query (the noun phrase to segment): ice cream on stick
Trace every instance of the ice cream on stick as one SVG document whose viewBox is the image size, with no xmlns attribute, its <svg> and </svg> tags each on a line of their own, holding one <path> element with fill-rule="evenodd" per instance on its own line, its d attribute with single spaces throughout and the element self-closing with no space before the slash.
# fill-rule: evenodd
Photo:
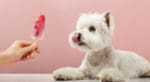
<svg viewBox="0 0 150 82">
<path fill-rule="evenodd" d="M 42 40 L 45 27 L 45 16 L 44 15 L 40 15 L 38 19 L 35 23 L 31 36 L 35 43 L 36 42 L 39 40 Z M 32 52 L 28 54 L 26 56 L 26 54 L 19 60 L 25 60 L 30 58 L 34 58 L 34 54 L 31 54 Z M 34 49 L 33 53 L 37 54 L 36 53 L 36 51 Z"/>
</svg>

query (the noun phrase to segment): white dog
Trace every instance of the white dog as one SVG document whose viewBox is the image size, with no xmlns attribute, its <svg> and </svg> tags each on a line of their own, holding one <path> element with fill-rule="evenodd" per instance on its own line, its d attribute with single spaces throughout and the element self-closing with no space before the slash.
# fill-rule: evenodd
<svg viewBox="0 0 150 82">
<path fill-rule="evenodd" d="M 96 13 L 92 14 L 84 14 L 80 16 L 78 22 L 77 21 L 76 31 L 70 34 L 69 41 L 69 42 L 71 46 L 87 53 L 80 67 L 79 68 L 67 67 L 62 68 L 57 70 L 53 72 L 53 75 L 56 80 L 72 80 L 91 79 L 99 79 L 103 81 L 125 81 L 125 79 L 129 78 L 133 78 L 143 76 L 150 76 L 150 66 L 149 62 L 142 57 L 133 52 L 131 52 L 119 50 L 114 49 L 111 44 L 114 30 L 114 21 L 113 16 L 111 16 L 109 12 L 105 12 L 107 13 L 100 14 Z"/>
</svg>

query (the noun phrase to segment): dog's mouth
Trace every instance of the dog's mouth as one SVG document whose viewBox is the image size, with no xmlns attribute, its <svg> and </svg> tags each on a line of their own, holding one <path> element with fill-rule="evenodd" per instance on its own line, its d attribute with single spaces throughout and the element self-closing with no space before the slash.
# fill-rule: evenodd
<svg viewBox="0 0 150 82">
<path fill-rule="evenodd" d="M 91 47 L 85 42 L 81 39 L 77 41 L 73 41 L 73 44 L 74 42 L 77 46 L 86 48 L 91 49 Z"/>
<path fill-rule="evenodd" d="M 78 44 L 78 46 L 88 49 L 91 49 L 91 47 L 86 43 L 82 41 L 81 40 Z"/>
<path fill-rule="evenodd" d="M 77 44 L 80 46 L 86 45 L 87 44 L 81 41 Z"/>
</svg>

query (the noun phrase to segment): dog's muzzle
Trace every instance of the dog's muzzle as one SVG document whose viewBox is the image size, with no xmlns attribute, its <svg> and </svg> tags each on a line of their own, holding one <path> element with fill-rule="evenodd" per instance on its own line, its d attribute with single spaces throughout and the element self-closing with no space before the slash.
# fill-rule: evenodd
<svg viewBox="0 0 150 82">
<path fill-rule="evenodd" d="M 82 35 L 81 33 L 74 33 L 74 35 L 72 37 L 72 41 L 80 46 L 85 45 L 86 45 L 84 41 L 83 43 L 82 39 L 81 41 Z"/>
<path fill-rule="evenodd" d="M 74 35 L 72 37 L 72 41 L 75 43 L 79 44 L 81 40 L 81 33 L 74 33 Z"/>
</svg>

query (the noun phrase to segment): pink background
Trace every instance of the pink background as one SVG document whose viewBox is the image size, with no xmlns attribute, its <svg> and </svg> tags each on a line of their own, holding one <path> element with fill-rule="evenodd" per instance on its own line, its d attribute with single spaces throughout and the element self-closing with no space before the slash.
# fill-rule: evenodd
<svg viewBox="0 0 150 82">
<path fill-rule="evenodd" d="M 10 65 L 11 66 L 0 67 L 0 73 L 51 73 L 55 69 L 64 66 L 79 66 L 84 56 L 82 52 L 71 48 L 68 43 L 68 37 L 69 33 L 75 30 L 75 25 L 80 13 L 93 12 L 100 12 L 109 11 L 115 16 L 116 28 L 113 40 L 113 44 L 115 48 L 127 50 L 134 51 L 145 57 L 145 58 L 150 60 L 150 36 L 149 38 L 150 32 L 150 9 L 149 11 L 150 5 L 150 0 L 0 0 L 0 39 L 1 37 L 0 44 L 0 51 L 2 51 L 9 47 L 13 42 L 15 40 L 31 40 L 30 36 L 31 30 L 34 24 L 35 20 L 41 13 L 45 14 L 47 18 L 45 35 L 44 40 L 40 41 L 39 44 L 41 49 L 41 53 L 34 60 L 30 60 L 26 62 L 20 62 L 16 64 Z"/>
</svg>

